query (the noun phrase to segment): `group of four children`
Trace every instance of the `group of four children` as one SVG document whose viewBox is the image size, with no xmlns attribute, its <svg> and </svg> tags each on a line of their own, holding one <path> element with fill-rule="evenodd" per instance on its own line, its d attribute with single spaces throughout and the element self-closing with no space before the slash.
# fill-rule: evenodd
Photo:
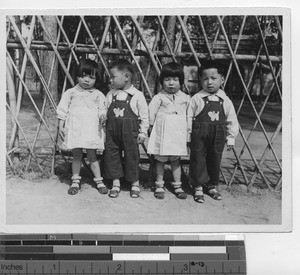
<svg viewBox="0 0 300 275">
<path fill-rule="evenodd" d="M 128 60 L 120 59 L 109 63 L 110 79 L 112 88 L 105 97 L 95 86 L 100 77 L 97 62 L 87 59 L 82 59 L 78 67 L 77 74 L 78 84 L 64 93 L 57 108 L 59 124 L 59 133 L 63 137 L 66 148 L 71 149 L 73 154 L 72 169 L 72 183 L 67 192 L 71 195 L 77 194 L 80 188 L 80 173 L 82 154 L 82 149 L 86 149 L 87 157 L 94 176 L 95 185 L 101 194 L 108 194 L 113 198 L 119 197 L 120 189 L 120 178 L 124 177 L 126 181 L 131 182 L 130 196 L 137 199 L 140 195 L 139 175 L 139 144 L 143 143 L 149 133 L 148 146 L 147 150 L 148 154 L 154 155 L 156 172 L 155 189 L 154 196 L 159 199 L 164 199 L 164 167 L 167 160 L 171 163 L 173 179 L 172 185 L 176 197 L 180 199 L 186 199 L 187 195 L 182 188 L 180 157 L 188 154 L 188 146 L 190 150 L 189 172 L 190 184 L 194 190 L 194 201 L 204 203 L 204 193 L 217 200 L 221 200 L 223 196 L 216 190 L 219 180 L 220 164 L 225 143 L 229 151 L 234 145 L 235 139 L 238 133 L 238 122 L 233 104 L 222 89 L 223 79 L 222 67 L 215 61 L 204 62 L 200 69 L 201 91 L 195 94 L 192 98 L 180 90 L 184 82 L 184 73 L 182 67 L 174 62 L 165 64 L 162 68 L 160 76 L 162 91 L 153 97 L 149 106 L 142 92 L 133 87 L 132 82 L 134 73 L 132 64 Z M 102 176 L 113 181 L 110 191 L 104 184 L 96 154 L 97 149 L 104 150 L 103 157 L 104 170 Z"/>
</svg>

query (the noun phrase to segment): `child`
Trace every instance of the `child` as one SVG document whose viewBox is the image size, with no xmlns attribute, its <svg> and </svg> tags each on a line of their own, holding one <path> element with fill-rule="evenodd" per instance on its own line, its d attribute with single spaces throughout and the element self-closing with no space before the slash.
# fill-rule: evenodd
<svg viewBox="0 0 300 275">
<path fill-rule="evenodd" d="M 203 89 L 192 97 L 188 110 L 188 130 L 191 134 L 190 147 L 191 151 L 190 156 L 190 184 L 195 188 L 194 199 L 197 203 L 204 203 L 204 198 L 203 191 L 216 200 L 221 200 L 223 196 L 215 189 L 219 182 L 219 174 L 222 155 L 225 144 L 227 141 L 227 151 L 233 148 L 239 128 L 237 118 L 234 107 L 231 101 L 226 95 L 224 91 L 220 88 L 224 81 L 222 68 L 218 62 L 209 60 L 201 65 L 200 72 L 200 79 Z"/>
<path fill-rule="evenodd" d="M 120 178 L 124 176 L 125 180 L 132 183 L 130 194 L 132 198 L 138 198 L 140 195 L 139 181 L 138 177 L 139 169 L 139 148 L 138 144 L 144 142 L 149 127 L 147 105 L 146 100 L 142 92 L 133 87 L 132 80 L 134 72 L 132 64 L 127 59 L 119 59 L 109 64 L 112 89 L 107 95 L 107 101 L 108 107 L 106 127 L 107 133 L 104 156 L 104 174 L 106 178 L 113 180 L 113 185 L 108 196 L 114 198 L 118 197 L 120 190 Z M 122 162 L 122 156 L 123 152 L 125 160 L 124 168 Z"/>
<path fill-rule="evenodd" d="M 160 82 L 163 88 L 163 89 L 159 94 L 155 95 L 149 105 L 149 118 L 151 134 L 149 139 L 147 152 L 153 154 L 156 161 L 156 176 L 154 196 L 158 199 L 164 199 L 164 182 L 163 180 L 165 163 L 169 160 L 171 163 L 173 178 L 174 182 L 171 183 L 174 189 L 176 197 L 180 199 L 185 199 L 188 197 L 181 187 L 181 171 L 180 156 L 187 155 L 187 132 L 186 117 L 187 107 L 190 99 L 189 96 L 182 92 L 179 88 L 183 85 L 184 79 L 184 72 L 180 65 L 174 62 L 163 65 L 160 77 Z"/>
<path fill-rule="evenodd" d="M 82 59 L 79 64 L 77 71 L 77 75 L 78 84 L 64 93 L 57 108 L 57 112 L 59 123 L 59 132 L 64 139 L 64 142 L 67 149 L 72 149 L 73 156 L 72 167 L 72 184 L 68 190 L 68 194 L 73 195 L 77 194 L 80 188 L 80 172 L 82 156 L 82 148 L 86 149 L 87 154 L 87 158 L 90 164 L 91 169 L 95 177 L 94 181 L 100 194 L 107 194 L 108 190 L 102 180 L 99 162 L 97 161 L 96 152 L 97 149 L 104 150 L 104 133 L 102 125 L 105 121 L 106 113 L 106 100 L 104 94 L 94 87 L 99 80 L 98 66 L 96 62 L 88 59 Z"/>
</svg>

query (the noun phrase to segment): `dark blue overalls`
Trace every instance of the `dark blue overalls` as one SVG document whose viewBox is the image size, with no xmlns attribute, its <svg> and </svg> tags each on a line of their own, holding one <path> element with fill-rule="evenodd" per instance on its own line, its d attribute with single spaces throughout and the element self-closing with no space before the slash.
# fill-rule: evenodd
<svg viewBox="0 0 300 275">
<path fill-rule="evenodd" d="M 227 132 L 226 127 L 226 120 L 223 105 L 223 99 L 219 98 L 219 101 L 209 101 L 207 97 L 204 97 L 205 106 L 199 114 L 194 118 L 192 126 L 191 141 L 190 166 L 190 184 L 194 187 L 204 186 L 208 189 L 212 189 L 218 185 L 219 181 L 220 166 L 222 155 L 226 141 Z"/>
<path fill-rule="evenodd" d="M 138 180 L 139 164 L 139 151 L 137 139 L 139 131 L 139 120 L 137 115 L 133 111 L 130 106 L 130 102 L 132 98 L 132 95 L 128 94 L 126 100 L 117 100 L 116 95 L 113 96 L 112 101 L 107 113 L 106 132 L 106 138 L 104 156 L 104 177 L 108 179 L 118 179 L 124 176 L 125 180 L 130 182 Z M 122 155 L 124 151 L 125 164 L 122 163 Z"/>
</svg>

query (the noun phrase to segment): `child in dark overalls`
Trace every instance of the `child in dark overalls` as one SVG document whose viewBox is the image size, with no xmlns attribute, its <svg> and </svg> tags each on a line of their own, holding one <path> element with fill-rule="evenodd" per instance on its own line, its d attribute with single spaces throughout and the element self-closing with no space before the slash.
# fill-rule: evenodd
<svg viewBox="0 0 300 275">
<path fill-rule="evenodd" d="M 215 200 L 220 200 L 223 198 L 216 188 L 219 182 L 219 174 L 222 155 L 226 142 L 227 144 L 227 150 L 231 150 L 235 143 L 235 139 L 238 134 L 239 127 L 235 110 L 231 100 L 226 95 L 224 91 L 220 89 L 224 81 L 222 67 L 217 61 L 208 61 L 203 63 L 200 69 L 200 78 L 202 89 L 192 97 L 188 110 L 188 131 L 191 133 L 190 138 L 190 165 L 189 170 L 190 183 L 194 189 L 194 200 L 199 203 L 204 203 L 204 192 Z"/>
<path fill-rule="evenodd" d="M 139 172 L 139 143 L 143 143 L 146 137 L 149 126 L 148 117 L 148 106 L 143 93 L 132 86 L 132 78 L 134 73 L 132 64 L 127 59 L 119 59 L 109 64 L 112 89 L 106 96 L 108 108 L 106 126 L 106 138 L 104 156 L 104 177 L 113 180 L 113 185 L 108 196 L 114 198 L 118 197 L 120 190 L 120 178 L 122 177 L 132 185 L 130 195 L 134 198 L 138 198 L 140 195 L 139 180 L 138 176 Z M 123 166 L 122 160 L 123 156 L 125 161 Z"/>
</svg>

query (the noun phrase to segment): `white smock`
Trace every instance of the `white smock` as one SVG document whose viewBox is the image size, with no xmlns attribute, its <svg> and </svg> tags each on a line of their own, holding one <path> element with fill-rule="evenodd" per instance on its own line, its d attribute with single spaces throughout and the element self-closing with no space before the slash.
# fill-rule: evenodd
<svg viewBox="0 0 300 275">
<path fill-rule="evenodd" d="M 100 122 L 100 117 L 106 116 L 106 99 L 102 92 L 94 88 L 86 90 L 77 85 L 75 87 L 68 90 L 64 93 L 57 108 L 58 119 L 61 119 L 65 121 L 65 138 L 62 147 L 68 149 L 81 148 L 92 149 L 104 150 L 105 134 L 102 124 Z"/>
<path fill-rule="evenodd" d="M 173 98 L 164 91 L 153 98 L 153 103 L 149 105 L 149 116 L 152 116 L 151 111 L 157 110 L 152 131 L 148 143 L 147 151 L 149 154 L 165 156 L 184 156 L 188 154 L 187 149 L 187 128 L 186 113 L 189 97 L 179 90 Z M 154 106 L 160 104 L 159 108 Z"/>
</svg>

